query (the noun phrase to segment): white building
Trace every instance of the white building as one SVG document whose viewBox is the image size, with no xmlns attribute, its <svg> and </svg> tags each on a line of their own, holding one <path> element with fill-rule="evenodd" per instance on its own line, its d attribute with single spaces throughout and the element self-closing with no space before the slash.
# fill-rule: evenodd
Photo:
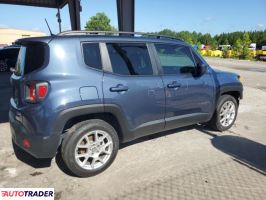
<svg viewBox="0 0 266 200">
<path fill-rule="evenodd" d="M 0 46 L 6 46 L 10 45 L 18 39 L 28 37 L 34 37 L 45 36 L 46 34 L 46 33 L 34 31 L 24 30 L 18 29 L 4 28 L 0 28 Z"/>
</svg>

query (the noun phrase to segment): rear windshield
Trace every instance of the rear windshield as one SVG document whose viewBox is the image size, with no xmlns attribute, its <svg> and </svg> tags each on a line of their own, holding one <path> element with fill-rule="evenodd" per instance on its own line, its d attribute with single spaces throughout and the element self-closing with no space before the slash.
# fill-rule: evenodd
<svg viewBox="0 0 266 200">
<path fill-rule="evenodd" d="M 19 76 L 24 75 L 22 74 L 27 74 L 43 66 L 45 61 L 45 46 L 42 44 L 33 44 L 35 45 L 21 46 L 18 57 L 15 69 L 15 74 Z"/>
</svg>

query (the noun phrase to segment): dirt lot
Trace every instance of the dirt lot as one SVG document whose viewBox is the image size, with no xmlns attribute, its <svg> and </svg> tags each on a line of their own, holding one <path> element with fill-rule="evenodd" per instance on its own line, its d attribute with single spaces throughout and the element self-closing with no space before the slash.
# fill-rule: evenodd
<svg viewBox="0 0 266 200">
<path fill-rule="evenodd" d="M 245 87 L 244 98 L 241 102 L 238 118 L 234 127 L 229 131 L 222 133 L 212 131 L 200 126 L 192 126 L 150 136 L 122 146 L 115 161 L 111 167 L 103 173 L 94 177 L 82 179 L 71 176 L 62 164 L 59 156 L 52 160 L 37 160 L 25 154 L 15 155 L 12 149 L 9 126 L 4 116 L 1 120 L 0 127 L 0 187 L 54 187 L 56 192 L 56 199 L 227 199 L 266 199 L 266 77 L 266 63 L 206 58 L 211 65 L 222 70 L 237 72 L 241 75 Z M 3 116 L 5 109 L 4 102 L 1 102 L 0 111 Z M 9 91 L 1 91 L 2 98 Z"/>
</svg>

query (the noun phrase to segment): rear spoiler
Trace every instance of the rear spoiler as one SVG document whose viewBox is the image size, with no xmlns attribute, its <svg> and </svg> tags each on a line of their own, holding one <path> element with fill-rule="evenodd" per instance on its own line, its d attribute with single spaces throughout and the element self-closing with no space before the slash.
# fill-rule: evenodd
<svg viewBox="0 0 266 200">
<path fill-rule="evenodd" d="M 32 37 L 20 39 L 16 40 L 15 43 L 17 45 L 26 45 L 24 46 L 31 44 L 36 44 L 36 43 L 38 44 L 43 43 L 41 44 L 45 43 L 47 44 L 55 37 L 53 36 L 48 36 L 44 37 Z"/>
</svg>

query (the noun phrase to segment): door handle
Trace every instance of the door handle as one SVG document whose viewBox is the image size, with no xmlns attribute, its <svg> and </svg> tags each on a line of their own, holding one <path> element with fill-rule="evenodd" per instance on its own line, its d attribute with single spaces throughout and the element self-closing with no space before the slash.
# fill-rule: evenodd
<svg viewBox="0 0 266 200">
<path fill-rule="evenodd" d="M 179 83 L 173 82 L 169 84 L 167 84 L 168 89 L 169 88 L 180 88 L 181 86 L 181 84 Z"/>
<path fill-rule="evenodd" d="M 123 85 L 119 85 L 121 84 L 117 85 L 116 87 L 111 87 L 110 90 L 112 92 L 119 92 L 128 91 L 128 87 Z"/>
</svg>

